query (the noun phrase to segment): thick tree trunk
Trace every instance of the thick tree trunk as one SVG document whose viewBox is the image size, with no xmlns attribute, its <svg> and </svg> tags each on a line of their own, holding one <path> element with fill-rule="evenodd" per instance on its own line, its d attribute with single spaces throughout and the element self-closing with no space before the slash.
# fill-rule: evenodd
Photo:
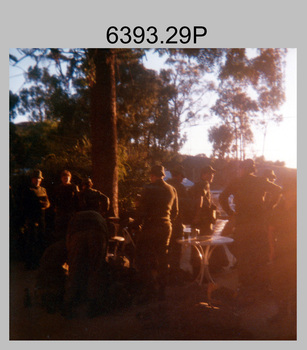
<svg viewBox="0 0 307 350">
<path fill-rule="evenodd" d="M 92 157 L 93 177 L 94 187 L 106 194 L 110 198 L 111 204 L 111 211 L 110 215 L 118 216 L 118 175 L 117 152 L 117 127 L 116 104 L 115 62 L 115 54 L 113 50 L 109 49 L 90 49 L 89 54 L 93 61 L 95 76 L 91 91 L 91 115 L 90 115 L 92 139 Z"/>
</svg>

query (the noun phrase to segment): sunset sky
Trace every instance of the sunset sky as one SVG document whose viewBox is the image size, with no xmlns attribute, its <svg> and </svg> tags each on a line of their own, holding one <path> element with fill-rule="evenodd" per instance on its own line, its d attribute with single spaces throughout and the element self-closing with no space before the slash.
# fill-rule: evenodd
<svg viewBox="0 0 307 350">
<path fill-rule="evenodd" d="M 265 145 L 263 142 L 263 132 L 254 132 L 255 140 L 254 144 L 250 146 L 249 150 L 248 157 L 261 156 L 264 149 L 264 156 L 266 160 L 278 161 L 284 161 L 287 167 L 297 168 L 297 49 L 288 49 L 285 86 L 286 90 L 286 102 L 279 111 L 283 116 L 283 121 L 279 124 L 271 123 L 268 127 Z M 199 125 L 183 129 L 181 130 L 187 134 L 188 140 L 181 150 L 181 153 L 190 155 L 203 154 L 210 156 L 212 151 L 212 147 L 208 140 L 208 129 L 218 121 L 213 117 L 208 120 L 200 122 Z M 10 81 L 9 89 L 16 93 L 22 88 L 24 81 L 23 74 L 30 62 L 25 60 L 21 68 L 14 68 L 10 67 Z M 159 70 L 163 65 L 164 60 L 153 54 L 147 54 L 143 64 L 148 68 Z M 18 117 L 15 122 L 25 121 L 25 117 Z M 14 48 L 9 50 L 14 52 Z"/>
<path fill-rule="evenodd" d="M 247 156 L 252 158 L 255 156 L 261 156 L 264 148 L 264 156 L 266 160 L 277 161 L 284 161 L 287 167 L 297 168 L 297 49 L 288 49 L 285 74 L 285 86 L 286 100 L 280 111 L 283 116 L 283 120 L 280 124 L 273 123 L 269 124 L 266 137 L 265 144 L 263 144 L 263 133 L 254 129 L 254 134 L 255 142 L 250 146 L 250 150 Z M 182 131 L 186 132 L 188 136 L 188 140 L 181 150 L 182 153 L 192 155 L 205 154 L 209 157 L 212 151 L 212 146 L 208 139 L 208 129 L 212 126 L 217 123 L 218 119 L 213 117 L 209 120 L 201 122 L 200 125 L 183 129 Z M 158 70 L 161 68 L 163 61 L 155 55 L 148 55 L 144 63 L 146 67 Z"/>
</svg>

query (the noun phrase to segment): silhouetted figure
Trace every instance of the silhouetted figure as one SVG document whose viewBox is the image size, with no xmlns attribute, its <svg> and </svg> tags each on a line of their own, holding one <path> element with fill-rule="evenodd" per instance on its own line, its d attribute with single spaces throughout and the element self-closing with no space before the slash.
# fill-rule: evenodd
<svg viewBox="0 0 307 350">
<path fill-rule="evenodd" d="M 23 192 L 22 208 L 25 225 L 24 228 L 24 245 L 25 265 L 27 269 L 35 269 L 38 267 L 41 256 L 48 243 L 48 240 L 46 236 L 45 211 L 50 205 L 46 189 L 44 187 L 40 186 L 43 179 L 42 172 L 39 170 L 34 170 L 31 175 L 31 182 L 29 187 Z"/>
<path fill-rule="evenodd" d="M 266 228 L 267 230 L 270 249 L 270 261 L 274 260 L 275 252 L 276 229 L 276 228 L 272 221 L 274 203 L 272 203 L 272 197 L 270 193 L 266 193 L 264 198 L 266 211 L 265 212 Z M 269 181 L 273 183 L 275 183 L 277 177 L 275 173 L 272 169 L 267 168 L 262 172 L 262 177 Z"/>
<path fill-rule="evenodd" d="M 283 321 L 284 333 L 289 333 L 289 336 L 296 337 L 296 305 L 297 283 L 297 197 L 296 178 L 285 179 L 283 184 L 282 197 L 275 209 L 272 218 L 272 222 L 276 230 L 276 247 L 275 256 L 272 263 L 272 289 L 279 308 L 278 313 L 275 317 L 275 321 Z"/>
<path fill-rule="evenodd" d="M 254 175 L 255 169 L 254 160 L 248 159 L 241 163 L 239 171 L 239 177 L 234 180 L 224 189 L 219 198 L 221 206 L 235 223 L 234 242 L 233 247 L 237 261 L 237 267 L 239 275 L 240 291 L 240 295 L 248 301 L 254 293 L 267 293 L 269 282 L 269 271 L 267 263 L 269 262 L 269 248 L 268 237 L 266 227 L 266 209 L 264 199 L 266 192 L 271 194 L 272 204 L 276 204 L 280 197 L 281 191 L 280 187 L 265 179 Z M 234 197 L 235 211 L 231 210 L 228 199 L 232 194 Z"/>
<path fill-rule="evenodd" d="M 80 211 L 74 215 L 69 224 L 66 240 L 67 254 L 67 262 L 69 267 L 68 276 L 65 288 L 65 293 L 64 300 L 65 304 L 66 316 L 70 316 L 73 309 L 82 299 L 88 301 L 88 310 L 89 316 L 93 316 L 102 306 L 100 303 L 103 297 L 104 277 L 104 272 L 106 268 L 106 258 L 108 242 L 108 233 L 105 219 L 98 213 L 94 211 Z"/>
<path fill-rule="evenodd" d="M 36 278 L 36 285 L 35 287 L 42 307 L 45 308 L 48 313 L 53 313 L 62 309 L 67 271 L 65 270 L 67 259 L 67 252 L 65 240 L 61 240 L 52 244 L 45 250 L 40 262 L 40 266 Z"/>
<path fill-rule="evenodd" d="M 101 214 L 105 219 L 109 210 L 110 204 L 110 200 L 106 195 L 99 191 L 93 188 L 93 184 L 92 179 L 88 178 L 83 180 L 81 186 L 81 190 L 79 193 L 79 210 L 85 211 L 88 210 L 92 210 L 96 211 Z"/>
<path fill-rule="evenodd" d="M 216 220 L 216 205 L 213 203 L 210 188 L 210 186 L 213 181 L 216 170 L 209 166 L 205 166 L 201 171 L 201 177 L 200 181 L 193 186 L 190 190 L 193 198 L 193 209 L 194 215 L 192 219 L 192 225 L 195 227 L 200 229 L 200 234 L 203 235 L 212 234 L 213 225 Z"/>
<path fill-rule="evenodd" d="M 75 184 L 71 183 L 71 178 L 72 176 L 69 170 L 64 170 L 61 174 L 61 183 L 55 190 L 55 240 L 65 239 L 66 234 L 69 221 L 78 209 L 78 195 L 79 189 Z"/>
<path fill-rule="evenodd" d="M 166 181 L 177 190 L 179 209 L 178 215 L 174 221 L 172 227 L 172 233 L 170 241 L 169 252 L 170 276 L 175 281 L 180 279 L 179 275 L 181 274 L 180 263 L 181 250 L 182 246 L 175 240 L 177 240 L 183 237 L 183 232 L 186 210 L 187 212 L 188 198 L 187 191 L 185 187 L 182 183 L 184 176 L 184 170 L 182 165 L 178 165 L 171 169 L 172 178 Z"/>
<path fill-rule="evenodd" d="M 178 199 L 176 189 L 164 181 L 164 167 L 157 165 L 151 168 L 150 175 L 151 184 L 146 185 L 142 193 L 138 210 L 136 222 L 142 224 L 142 228 L 139 234 L 136 246 L 136 260 L 135 258 L 136 267 L 145 285 L 145 292 L 147 297 L 153 297 L 164 298 L 168 269 L 167 252 L 172 232 L 172 223 L 176 218 L 178 214 Z"/>
</svg>

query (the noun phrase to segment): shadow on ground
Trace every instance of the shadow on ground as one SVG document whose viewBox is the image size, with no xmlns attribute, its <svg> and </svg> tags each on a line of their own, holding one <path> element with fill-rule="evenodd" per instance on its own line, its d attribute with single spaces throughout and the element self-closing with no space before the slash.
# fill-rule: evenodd
<svg viewBox="0 0 307 350">
<path fill-rule="evenodd" d="M 85 309 L 81 306 L 77 311 L 76 317 L 70 320 L 65 319 L 59 312 L 51 314 L 46 312 L 33 297 L 36 273 L 24 270 L 22 263 L 14 262 L 10 264 L 10 340 L 296 340 L 295 320 L 291 320 L 288 316 L 280 317 L 274 320 L 277 310 L 274 300 L 270 297 L 259 300 L 245 308 L 239 308 L 234 306 L 232 291 L 236 285 L 236 270 L 215 274 L 216 281 L 221 288 L 212 291 L 211 298 L 208 298 L 207 285 L 199 286 L 195 284 L 188 283 L 182 286 L 168 286 L 166 300 L 159 302 L 155 302 L 139 305 L 131 305 L 91 319 L 87 318 Z M 31 297 L 31 303 L 25 304 L 25 291 L 28 287 Z"/>
</svg>

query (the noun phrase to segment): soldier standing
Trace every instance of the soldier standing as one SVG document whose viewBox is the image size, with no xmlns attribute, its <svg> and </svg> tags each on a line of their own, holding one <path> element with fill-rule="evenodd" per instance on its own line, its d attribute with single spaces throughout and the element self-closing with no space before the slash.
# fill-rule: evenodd
<svg viewBox="0 0 307 350">
<path fill-rule="evenodd" d="M 275 258 L 272 263 L 272 290 L 277 302 L 279 308 L 277 315 L 273 316 L 273 320 L 283 320 L 286 327 L 285 332 L 289 332 L 296 333 L 297 283 L 297 183 L 296 178 L 286 178 L 283 183 L 282 197 L 275 209 L 273 217 L 273 222 L 276 229 L 276 251 Z"/>
<path fill-rule="evenodd" d="M 165 290 L 167 279 L 168 268 L 167 253 L 172 231 L 172 223 L 178 215 L 178 199 L 176 189 L 163 180 L 165 174 L 163 166 L 156 165 L 151 168 L 150 175 L 151 183 L 145 187 L 141 196 L 136 222 L 142 225 L 142 229 L 137 240 L 135 264 L 142 280 L 144 282 L 146 297 L 157 297 L 162 300 L 165 295 Z"/>
<path fill-rule="evenodd" d="M 176 276 L 180 270 L 180 265 L 181 245 L 175 241 L 183 236 L 183 230 L 185 219 L 185 215 L 188 203 L 187 191 L 185 187 L 182 183 L 184 176 L 184 170 L 182 165 L 177 165 L 171 170 L 172 178 L 166 181 L 176 189 L 178 198 L 179 210 L 178 215 L 173 224 L 171 237 L 170 242 L 169 254 L 170 272 L 175 274 L 174 278 L 178 278 Z"/>
<path fill-rule="evenodd" d="M 193 206 L 194 216 L 192 220 L 192 225 L 195 227 L 200 229 L 200 234 L 203 235 L 211 234 L 213 226 L 216 220 L 216 205 L 213 203 L 210 188 L 210 186 L 213 181 L 216 170 L 209 165 L 201 169 L 201 180 L 192 187 L 191 189 L 193 200 L 194 205 Z"/>
<path fill-rule="evenodd" d="M 276 228 L 273 224 L 272 222 L 272 218 L 274 214 L 274 210 L 273 209 L 274 203 L 271 202 L 271 197 L 272 197 L 270 193 L 266 193 L 264 201 L 265 201 L 266 213 L 266 226 L 268 234 L 268 238 L 270 247 L 270 261 L 274 261 L 273 260 L 275 256 L 275 248 L 276 232 Z M 268 168 L 263 171 L 262 177 L 273 183 L 275 183 L 277 177 L 274 171 L 275 170 L 269 169 Z"/>
<path fill-rule="evenodd" d="M 64 170 L 61 174 L 61 184 L 56 188 L 55 195 L 55 236 L 56 240 L 64 239 L 66 235 L 68 224 L 70 220 L 74 214 L 78 209 L 78 195 L 79 189 L 75 184 L 71 183 L 71 178 L 72 176 L 69 170 Z"/>
<path fill-rule="evenodd" d="M 39 264 L 39 260 L 47 244 L 45 221 L 45 210 L 50 207 L 50 203 L 48 197 L 46 189 L 40 185 L 43 179 L 42 172 L 39 170 L 33 170 L 31 177 L 31 184 L 25 191 L 23 194 L 23 212 L 25 223 L 24 239 L 25 245 L 25 264 L 27 269 L 36 269 Z"/>
<path fill-rule="evenodd" d="M 266 193 L 270 193 L 272 206 L 278 202 L 281 192 L 281 188 L 264 178 L 255 176 L 255 165 L 253 159 L 247 159 L 241 163 L 239 171 L 239 177 L 234 180 L 224 189 L 219 198 L 220 204 L 225 211 L 235 223 L 235 241 L 238 273 L 239 273 L 240 294 L 243 300 L 248 302 L 253 300 L 253 292 L 260 293 L 267 293 L 269 282 L 269 272 L 267 264 L 269 260 L 269 248 L 268 237 L 266 227 L 266 212 L 264 199 Z M 235 211 L 231 210 L 228 200 L 230 195 L 234 195 Z"/>
</svg>

